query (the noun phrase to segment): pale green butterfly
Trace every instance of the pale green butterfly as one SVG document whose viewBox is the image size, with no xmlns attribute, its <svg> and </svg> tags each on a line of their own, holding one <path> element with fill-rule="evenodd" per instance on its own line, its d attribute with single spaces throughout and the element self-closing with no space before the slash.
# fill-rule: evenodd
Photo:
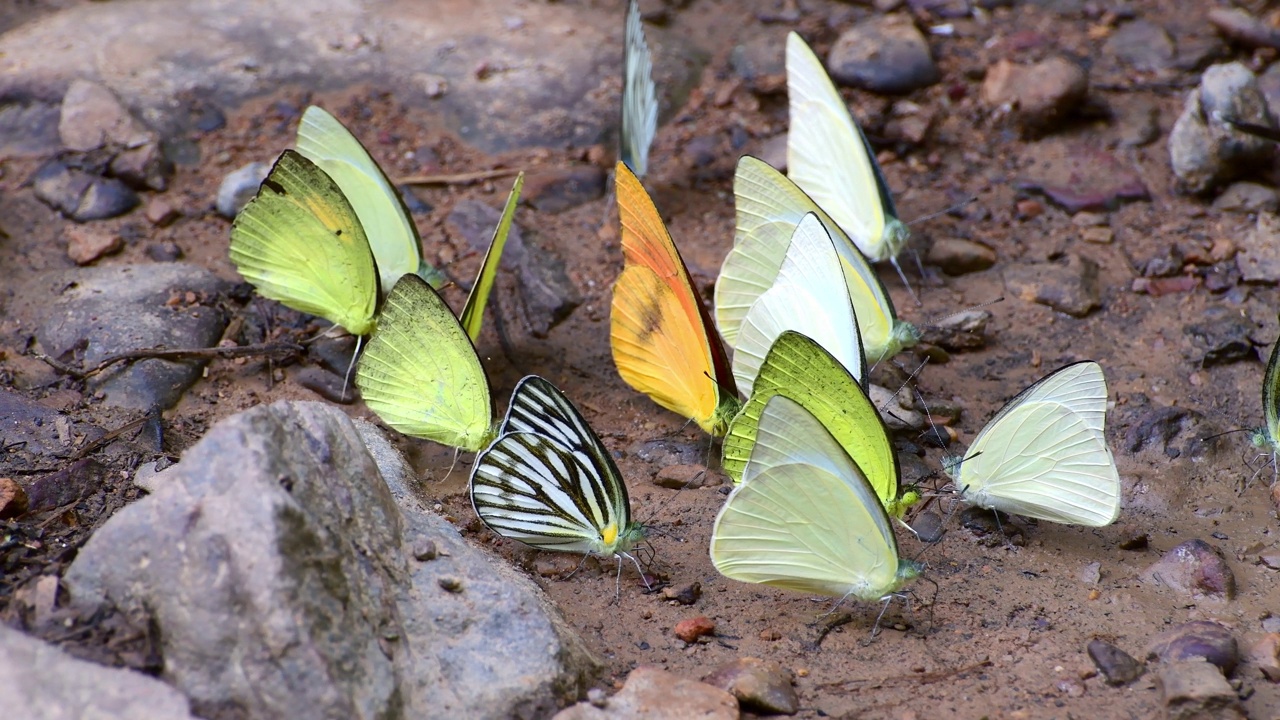
<svg viewBox="0 0 1280 720">
<path fill-rule="evenodd" d="M 361 221 L 377 262 L 382 295 L 388 293 L 400 276 L 406 273 L 418 273 L 434 287 L 442 287 L 447 280 L 443 275 L 422 260 L 419 234 L 400 196 L 384 172 L 356 137 L 328 112 L 316 106 L 310 106 L 304 111 L 297 133 L 296 150 L 322 168 L 340 187 Z"/>
<path fill-rule="evenodd" d="M 786 44 L 786 63 L 790 121 L 788 135 L 788 176 L 834 218 L 871 262 L 890 261 L 907 284 L 896 258 L 911 236 L 907 226 L 900 221 L 886 182 L 863 132 L 853 120 L 845 104 L 818 58 L 798 34 L 790 32 Z"/>
<path fill-rule="evenodd" d="M 774 284 L 796 226 L 808 214 L 816 215 L 832 240 L 858 320 L 860 334 L 867 359 L 874 364 L 918 342 L 920 334 L 915 327 L 898 319 L 891 299 L 873 268 L 836 222 L 791 180 L 758 158 L 743 156 L 738 162 L 734 184 L 736 215 L 735 241 L 721 268 L 715 291 L 716 323 L 726 342 L 736 345 L 742 322 L 752 304 Z"/>
<path fill-rule="evenodd" d="M 914 489 L 902 493 L 898 460 L 882 419 L 863 388 L 840 361 L 812 339 L 795 331 L 786 330 L 774 342 L 755 380 L 752 394 L 731 422 L 723 444 L 723 469 L 736 483 L 744 477 L 746 465 L 754 452 L 765 405 L 775 396 L 784 396 L 798 403 L 821 422 L 844 450 L 857 461 L 865 478 L 891 516 L 901 519 L 906 509 L 920 499 Z"/>
<path fill-rule="evenodd" d="M 1098 527 L 1113 523 L 1119 515 L 1121 486 L 1115 462 L 1104 435 L 1107 393 L 1104 374 L 1097 362 L 1087 361 L 1070 364 L 1041 379 L 1008 402 L 978 435 L 963 458 L 950 458 L 943 462 L 962 500 L 977 506 L 1055 522 Z"/>
<path fill-rule="evenodd" d="M 1277 456 L 1280 452 L 1280 360 L 1280 340 L 1273 348 L 1265 371 L 1262 394 L 1265 424 L 1252 432 L 1251 438 L 1254 445 L 1271 454 L 1273 467 L 1276 473 L 1280 476 L 1280 463 L 1277 463 Z"/>
<path fill-rule="evenodd" d="M 719 572 L 732 579 L 775 586 L 801 592 L 876 601 L 895 592 L 921 572 L 920 564 L 899 558 L 897 543 L 889 518 L 860 466 L 817 418 L 789 398 L 774 395 L 765 405 L 759 424 L 759 433 L 741 482 L 731 493 L 716 519 L 710 543 L 710 558 Z"/>
<path fill-rule="evenodd" d="M 652 79 L 652 57 L 645 38 L 637 0 L 630 0 L 625 24 L 624 85 L 622 97 L 620 150 L 620 158 L 639 179 L 646 175 L 651 143 L 656 133 L 658 108 L 655 85 Z"/>
</svg>

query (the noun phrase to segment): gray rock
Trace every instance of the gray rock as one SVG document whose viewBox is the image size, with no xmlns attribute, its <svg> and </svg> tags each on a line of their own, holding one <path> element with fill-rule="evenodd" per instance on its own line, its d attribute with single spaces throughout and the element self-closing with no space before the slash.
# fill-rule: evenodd
<svg viewBox="0 0 1280 720">
<path fill-rule="evenodd" d="M 770 715 L 794 715 L 800 708 L 799 699 L 794 688 L 791 673 L 775 662 L 751 657 L 743 657 L 720 666 L 703 678 L 703 682 L 731 693 L 738 701 L 740 708 L 753 712 Z"/>
<path fill-rule="evenodd" d="M 1230 675 L 1239 664 L 1240 656 L 1237 640 L 1229 629 L 1215 622 L 1207 621 L 1193 621 L 1179 625 L 1157 635 L 1148 643 L 1147 654 L 1149 660 L 1157 660 L 1162 663 L 1173 663 L 1196 659 L 1202 659 L 1217 667 L 1223 674 Z"/>
<path fill-rule="evenodd" d="M 4 428 L 4 442 L 8 450 L 0 455 L 0 474 L 16 474 L 19 469 L 30 472 L 40 458 L 70 458 L 77 450 L 76 437 L 84 437 L 83 442 L 93 442 L 105 434 L 103 430 L 91 424 L 74 420 L 69 416 L 28 398 L 13 389 L 0 387 L 0 427 Z"/>
<path fill-rule="evenodd" d="M 1090 657 L 1109 685 L 1120 686 L 1131 683 L 1143 674 L 1144 668 L 1142 664 L 1126 652 L 1107 641 L 1095 638 L 1088 643 L 1087 650 Z"/>
<path fill-rule="evenodd" d="M 192 718 L 186 697 L 161 681 L 127 669 L 111 668 L 74 658 L 53 646 L 0 624 L 0 676 L 5 679 L 0 685 L 0 704 L 7 717 L 26 720 L 186 720 Z"/>
<path fill-rule="evenodd" d="M 76 354 L 75 360 L 87 367 L 119 353 L 146 348 L 200 348 L 213 346 L 220 339 L 226 320 L 217 308 L 216 297 L 227 284 L 202 268 L 181 262 L 159 265 L 121 265 L 45 273 L 31 279 L 26 290 L 44 314 L 38 321 L 37 338 L 45 354 L 65 360 Z M 121 363 L 93 378 L 90 387 L 103 393 L 107 405 L 139 409 L 172 406 L 186 389 L 199 378 L 203 363 L 150 359 L 132 363 Z M 194 302 L 185 299 L 190 292 Z"/>
<path fill-rule="evenodd" d="M 1202 660 L 1194 660 L 1186 662 L 1175 663 L 1161 667 L 1157 677 L 1157 684 L 1161 691 L 1166 719 L 1171 720 L 1243 720 L 1248 716 L 1240 705 L 1237 693 L 1214 666 Z"/>
<path fill-rule="evenodd" d="M 1062 57 L 1054 56 L 1033 65 L 1021 66 L 1003 59 L 987 70 L 981 91 L 982 98 L 986 104 L 1001 113 L 1007 113 L 1011 120 L 1027 134 L 1035 134 L 1050 130 L 1084 101 L 1088 93 L 1088 74 L 1078 64 Z"/>
<path fill-rule="evenodd" d="M 884 94 L 902 94 L 934 84 L 940 79 L 940 73 L 932 58 L 927 41 L 908 14 L 892 14 L 873 17 L 843 32 L 832 47 L 826 62 L 832 79 L 841 84 Z"/>
<path fill-rule="evenodd" d="M 256 194 L 262 182 L 268 175 L 272 167 L 270 163 L 262 162 L 252 162 L 233 171 L 225 176 L 217 191 L 216 206 L 217 212 L 225 218 L 233 219 Z"/>
<path fill-rule="evenodd" d="M 920 541 L 931 544 L 939 542 L 945 536 L 946 532 L 942 516 L 932 511 L 927 511 L 917 515 L 913 520 L 910 527 Z"/>
<path fill-rule="evenodd" d="M 937 266 L 949 275 L 956 276 L 989 269 L 997 260 L 995 251 L 986 245 L 968 240 L 957 238 L 941 238 L 934 240 L 926 256 L 926 262 Z"/>
<path fill-rule="evenodd" d="M 130 114 L 110 90 L 99 84 L 80 79 L 71 82 L 64 96 L 61 108 L 58 130 L 62 142 L 70 150 L 83 152 L 110 146 L 122 148 L 135 148 L 155 141 L 156 137 Z"/>
<path fill-rule="evenodd" d="M 1159 120 L 1161 115 L 1159 106 L 1153 102 L 1144 98 L 1132 98 L 1119 111 L 1119 117 L 1116 129 L 1116 135 L 1121 146 L 1130 147 L 1142 147 L 1154 141 L 1159 137 L 1161 131 Z"/>
<path fill-rule="evenodd" d="M 885 423 L 891 430 L 923 430 L 927 425 L 927 421 L 924 415 L 912 407 L 910 395 L 902 392 L 896 393 L 878 385 L 872 384 L 869 388 L 869 396 L 874 406 L 878 408 Z"/>
<path fill-rule="evenodd" d="M 1171 441 L 1184 430 L 1190 415 L 1187 409 L 1179 407 L 1159 407 L 1144 412 L 1126 431 L 1123 447 L 1127 453 L 1136 453 L 1153 449 L 1169 454 Z M 1180 454 L 1175 451 L 1174 455 Z"/>
<path fill-rule="evenodd" d="M 464 199 L 457 202 L 445 220 L 445 227 L 450 236 L 464 240 L 466 246 L 475 252 L 483 254 L 488 250 L 495 230 L 501 218 L 501 210 L 480 201 L 471 199 Z M 508 236 L 502 259 L 502 267 L 515 267 L 521 262 L 525 251 L 524 247 L 523 234 L 518 224 L 513 221 Z"/>
<path fill-rule="evenodd" d="M 522 201 L 540 212 L 559 213 L 600 198 L 605 194 L 606 173 L 597 166 L 584 166 L 564 169 L 535 172 L 527 175 L 521 197 Z"/>
<path fill-rule="evenodd" d="M 985 331 L 993 316 L 990 311 L 977 309 L 962 311 L 943 318 L 937 322 L 922 328 L 921 341 L 940 346 L 952 352 L 982 348 L 986 343 Z"/>
<path fill-rule="evenodd" d="M 492 562 L 467 544 L 448 522 L 424 509 L 412 492 L 412 471 L 371 424 L 358 430 L 343 413 L 327 404 L 283 402 L 251 409 L 217 423 L 177 464 L 153 479 L 154 493 L 122 509 L 91 537 L 65 576 L 76 607 L 90 611 L 106 603 L 151 615 L 163 640 L 165 679 L 185 692 L 203 716 L 231 713 L 248 718 L 541 717 L 581 692 L 598 665 L 527 579 Z M 436 543 L 439 556 L 429 563 L 407 560 L 422 537 Z M 208 662 L 209 657 L 236 657 L 235 664 Z"/>
<path fill-rule="evenodd" d="M 1213 208 L 1218 211 L 1251 214 L 1264 212 L 1269 213 L 1275 213 L 1280 207 L 1280 198 L 1275 189 L 1255 183 L 1243 181 L 1230 184 L 1213 202 Z"/>
<path fill-rule="evenodd" d="M 88 265 L 105 255 L 117 252 L 124 247 L 124 240 L 118 233 L 106 228 L 95 226 L 86 226 L 76 225 L 65 228 L 64 235 L 67 240 L 67 255 L 78 265 Z"/>
<path fill-rule="evenodd" d="M 1256 354 L 1251 337 L 1256 330 L 1256 325 L 1246 317 L 1228 307 L 1216 305 L 1207 308 L 1197 321 L 1184 326 L 1184 332 L 1190 340 L 1196 354 L 1191 357 L 1203 367 L 1209 367 L 1254 358 Z"/>
<path fill-rule="evenodd" d="M 1183 111 L 1173 127 L 1168 143 L 1172 167 L 1182 187 L 1188 192 L 1197 193 L 1205 192 L 1270 159 L 1273 155 L 1272 142 L 1237 130 L 1225 120 L 1231 119 L 1275 128 L 1275 121 L 1253 74 L 1240 62 L 1211 66 L 1204 74 L 1199 87 L 1188 95 Z"/>
<path fill-rule="evenodd" d="M 1244 281 L 1274 284 L 1280 281 L 1280 217 L 1271 212 L 1263 212 L 1258 215 L 1255 227 L 1243 235 L 1239 242 L 1239 251 L 1236 256 L 1236 264 Z"/>
<path fill-rule="evenodd" d="M 1015 182 L 1016 189 L 1041 193 L 1070 213 L 1114 210 L 1124 201 L 1149 199 L 1149 192 L 1132 163 L 1121 161 L 1114 155 L 1092 146 L 1060 141 L 1046 141 L 1029 147 L 1027 154 L 1030 167 L 1024 176 Z"/>
<path fill-rule="evenodd" d="M 496 26 L 505 11 L 486 2 L 464 3 L 444 14 L 432 3 L 395 7 L 365 0 L 272 0 L 190 4 L 185 0 L 158 0 L 143 6 L 132 3 L 91 3 L 51 11 L 0 36 L 0 98 L 26 88 L 26 95 L 57 96 L 75 79 L 84 78 L 107 87 L 151 126 L 168 135 L 189 118 L 181 98 L 193 88 L 216 88 L 219 102 L 229 107 L 273 88 L 296 86 L 328 91 L 351 86 L 397 89 L 397 98 L 432 124 L 460 134 L 467 143 L 491 153 L 518 147 L 588 146 L 616 133 L 622 24 L 616 7 L 540 3 L 520 9 L 524 26 L 517 32 L 484 33 L 475 29 Z M 655 61 L 655 82 L 672 105 L 680 106 L 708 60 L 696 36 L 674 36 L 673 30 L 645 28 Z M 425 68 L 438 79 L 424 83 Z"/>
<path fill-rule="evenodd" d="M 1140 576 L 1143 581 L 1165 587 L 1192 598 L 1204 598 L 1218 600 L 1230 600 L 1235 596 L 1236 584 L 1233 572 L 1218 550 L 1204 541 L 1195 539 L 1183 543 L 1170 550 L 1158 561 L 1142 572 Z"/>
<path fill-rule="evenodd" d="M 322 368 L 312 366 L 299 369 L 293 372 L 290 376 L 291 380 L 301 386 L 332 402 L 343 404 L 352 404 L 358 397 L 358 390 L 350 379 Z"/>
<path fill-rule="evenodd" d="M 61 141 L 58 134 L 58 120 L 60 112 L 57 105 L 34 100 L 14 100 L 0 102 L 0 159 L 44 157 L 51 155 L 61 149 Z"/>
<path fill-rule="evenodd" d="M 587 702 L 579 703 L 556 714 L 552 720 L 613 720 L 621 718 L 628 720 L 736 720 L 740 717 L 739 706 L 734 696 L 722 689 L 653 667 L 641 666 L 630 673 L 622 689 L 616 695 L 600 701 L 600 706 Z"/>
<path fill-rule="evenodd" d="M 1097 264 L 1093 260 L 1069 253 L 1065 262 L 1013 265 L 1004 271 L 1005 286 L 1011 294 L 1026 301 L 1038 303 L 1075 317 L 1084 317 L 1101 306 Z"/>
<path fill-rule="evenodd" d="M 519 295 L 526 326 L 535 337 L 544 338 L 557 325 L 569 316 L 583 301 L 582 294 L 569 276 L 563 259 L 552 249 L 535 242 L 527 245 L 517 278 Z"/>
<path fill-rule="evenodd" d="M 707 457 L 705 444 L 701 447 L 695 444 L 668 438 L 655 439 L 638 441 L 628 448 L 627 453 L 635 456 L 647 463 L 655 464 L 661 467 L 672 465 L 694 465 L 706 462 Z"/>
<path fill-rule="evenodd" d="M 37 198 L 74 220 L 84 222 L 115 217 L 130 211 L 140 203 L 139 197 L 120 179 L 103 177 L 78 168 L 73 168 L 57 160 L 52 160 L 40 167 L 32 178 L 33 191 Z"/>
<path fill-rule="evenodd" d="M 1174 43 L 1167 32 L 1162 27 L 1143 19 L 1138 19 L 1119 26 L 1104 43 L 1103 52 L 1112 56 L 1136 70 L 1143 71 L 1159 71 L 1173 66 L 1176 54 Z"/>
<path fill-rule="evenodd" d="M 749 83 L 771 76 L 785 75 L 785 57 L 784 44 L 780 42 L 777 36 L 770 32 L 757 32 L 748 37 L 733 48 L 729 58 L 730 65 L 736 75 Z M 744 30 L 753 27 L 749 25 Z"/>
<path fill-rule="evenodd" d="M 1272 117 L 1280 118 L 1280 64 L 1272 62 L 1258 78 L 1258 86 L 1263 94 Z"/>
</svg>

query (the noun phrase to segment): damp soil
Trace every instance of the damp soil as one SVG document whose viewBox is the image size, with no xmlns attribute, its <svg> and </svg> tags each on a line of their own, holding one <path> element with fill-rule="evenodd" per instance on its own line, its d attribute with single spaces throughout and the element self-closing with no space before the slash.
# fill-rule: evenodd
<svg viewBox="0 0 1280 720">
<path fill-rule="evenodd" d="M 932 239 L 963 236 L 994 247 L 999 259 L 992 269 L 951 278 L 926 265 L 922 277 L 907 263 L 922 303 L 916 305 L 891 269 L 881 273 L 903 317 L 921 325 L 993 300 L 985 346 L 921 364 L 923 353 L 903 353 L 875 374 L 894 388 L 906 377 L 928 403 L 962 409 L 954 428 L 966 444 L 1007 398 L 1066 362 L 1093 358 L 1105 367 L 1113 405 L 1107 430 L 1124 484 L 1124 509 L 1116 525 L 1095 530 L 1010 519 L 1000 534 L 969 530 L 945 494 L 928 507 L 947 516 L 945 538 L 929 546 L 900 531 L 901 553 L 926 563 L 926 575 L 879 617 L 881 605 L 833 602 L 718 577 L 706 554 L 711 525 L 728 489 L 713 463 L 704 486 L 677 491 L 656 486 L 652 478 L 667 464 L 702 464 L 720 450 L 704 433 L 625 386 L 614 369 L 609 350 L 609 289 L 621 266 L 616 219 L 605 197 L 557 215 L 521 208 L 516 219 L 529 238 L 559 253 L 585 302 L 541 339 L 523 323 L 512 276 L 502 277 L 479 348 L 501 412 L 513 386 L 525 373 L 541 374 L 567 392 L 615 454 L 630 488 L 634 516 L 653 528 L 648 580 L 678 589 L 699 585 L 697 601 L 688 606 L 649 591 L 634 568 L 604 563 L 534 552 L 495 537 L 477 522 L 464 492 L 470 458 L 420 440 L 397 440 L 422 477 L 420 490 L 472 540 L 529 572 L 607 665 L 606 687 L 618 687 L 632 668 L 646 663 L 698 678 L 722 662 L 747 655 L 775 661 L 794 672 L 805 716 L 912 717 L 945 712 L 967 717 L 1151 717 L 1162 704 L 1151 672 L 1127 688 L 1110 688 L 1095 673 L 1084 648 L 1099 636 L 1140 657 L 1149 639 L 1175 622 L 1213 618 L 1233 628 L 1246 648 L 1261 632 L 1261 620 L 1280 610 L 1277 572 L 1249 560 L 1259 544 L 1274 545 L 1276 522 L 1265 472 L 1243 434 L 1201 444 L 1197 438 L 1260 423 L 1261 361 L 1204 367 L 1184 328 L 1218 305 L 1259 322 L 1260 352 L 1276 335 L 1277 288 L 1258 284 L 1212 294 L 1203 286 L 1159 297 L 1131 290 L 1143 259 L 1242 235 L 1253 220 L 1209 211 L 1204 201 L 1175 194 L 1164 141 L 1194 72 L 1150 84 L 1134 74 L 1095 77 L 1094 101 L 1108 109 L 1056 129 L 1055 138 L 1102 147 L 1112 131 L 1108 118 L 1139 102 L 1157 106 L 1163 135 L 1152 145 L 1111 151 L 1146 182 L 1153 199 L 1124 204 L 1109 215 L 1115 243 L 1086 244 L 1068 214 L 1041 200 L 1039 215 L 1019 211 L 1018 179 L 1039 161 L 1037 146 L 992 120 L 977 99 L 982 69 L 1000 56 L 976 37 L 935 44 L 944 82 L 910 97 L 939 111 L 934 129 L 920 145 L 881 144 L 880 158 L 904 219 L 929 216 L 973 195 L 973 205 L 914 224 L 912 247 L 923 253 Z M 224 279 L 238 279 L 227 257 L 229 223 L 212 212 L 212 199 L 223 175 L 251 160 L 269 160 L 291 142 L 298 111 L 311 101 L 343 118 L 394 177 L 425 170 L 409 153 L 430 146 L 443 174 L 498 167 L 543 169 L 609 161 L 610 150 L 543 148 L 488 157 L 416 117 L 385 88 L 357 88 L 328 96 L 291 87 L 227 111 L 228 126 L 197 138 L 201 162 L 180 167 L 165 199 L 185 216 L 167 229 L 154 227 L 139 212 L 98 225 L 122 232 L 127 247 L 101 264 L 147 263 L 146 245 L 167 240 Z M 733 234 L 732 178 L 737 158 L 786 128 L 781 78 L 748 89 L 728 68 L 733 37 L 724 37 L 687 105 L 667 112 L 653 151 L 649 187 L 701 290 L 708 297 Z M 262 402 L 321 399 L 293 379 L 309 360 L 282 365 L 250 360 L 213 360 L 204 377 L 162 419 L 162 449 L 130 432 L 94 453 L 102 482 L 86 497 L 57 509 L 0 522 L 0 611 L 8 624 L 23 625 L 25 610 L 14 597 L 41 575 L 59 574 L 96 527 L 139 494 L 129 479 L 137 464 L 181 452 L 217 420 Z M 66 266 L 64 220 L 34 199 L 26 182 L 38 161 L 10 161 L 0 179 L 0 266 L 7 278 Z M 28 354 L 30 300 L 14 295 L 0 316 L 0 378 L 33 400 L 110 431 L 139 417 L 103 407 L 77 383 L 58 376 Z M 1001 273 L 1017 263 L 1049 260 L 1070 252 L 1099 264 L 1103 308 L 1075 319 L 1006 293 Z M 1201 537 L 1223 551 L 1240 588 L 1232 602 L 1191 598 L 1139 581 L 1138 574 L 1171 547 Z M 480 256 L 445 228 L 450 208 L 469 197 L 500 207 L 508 186 L 498 181 L 417 188 L 432 212 L 416 215 L 427 259 L 466 283 Z M 1099 16 L 1060 14 L 1030 4 L 990 15 L 991 38 L 1051 33 L 1058 48 L 1088 60 L 1100 53 Z M 84 619 L 49 636 L 76 654 L 154 670 L 147 630 L 118 620 Z M 761 0 L 733 5 L 697 2 L 669 10 L 668 21 L 715 39 L 728 11 L 742 27 L 784 38 L 788 23 L 764 26 L 760 18 L 795 4 Z M 1128 433 L 1147 413 L 1166 406 L 1186 409 L 1191 421 L 1170 440 L 1136 452 L 1125 449 Z M 267 301 L 233 306 L 269 337 L 305 337 L 321 325 Z M 897 436 L 907 482 L 941 488 L 940 452 L 916 433 Z M 27 480 L 70 465 L 72 457 L 9 456 L 3 474 Z M 1280 705 L 1280 690 L 1245 671 L 1245 705 L 1257 716 Z M 677 622 L 701 615 L 715 621 L 715 635 L 688 646 L 673 635 Z M 868 94 L 846 92 L 874 138 L 887 101 Z M 1128 3 L 1152 22 L 1178 23 L 1180 2 Z M 835 39 L 817 12 L 799 23 L 821 52 Z M 712 157 L 685 151 L 697 137 L 715 142 Z M 360 403 L 344 406 L 352 416 L 373 417 Z M 446 298 L 460 308 L 464 293 L 455 286 Z M 1100 580 L 1090 582 L 1089 564 L 1100 563 Z M 1274 172 L 1252 178 L 1273 185 Z"/>
</svg>

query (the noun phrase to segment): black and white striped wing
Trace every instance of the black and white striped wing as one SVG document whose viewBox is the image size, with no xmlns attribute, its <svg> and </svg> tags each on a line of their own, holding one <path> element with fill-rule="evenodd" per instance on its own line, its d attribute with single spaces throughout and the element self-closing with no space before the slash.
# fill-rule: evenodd
<svg viewBox="0 0 1280 720">
<path fill-rule="evenodd" d="M 619 471 L 594 432 L 564 395 L 547 381 L 534 375 L 522 380 L 513 393 L 511 405 L 498 437 L 477 460 L 471 476 L 471 499 L 478 516 L 496 533 L 532 546 L 552 550 L 609 555 L 616 553 L 620 539 L 626 539 L 631 527 L 628 496 Z"/>
</svg>

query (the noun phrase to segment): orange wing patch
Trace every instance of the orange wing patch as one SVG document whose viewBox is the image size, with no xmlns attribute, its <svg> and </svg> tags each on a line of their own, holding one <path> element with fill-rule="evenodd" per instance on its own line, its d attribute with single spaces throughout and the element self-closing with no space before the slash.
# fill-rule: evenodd
<svg viewBox="0 0 1280 720">
<path fill-rule="evenodd" d="M 615 362 L 624 381 L 665 408 L 695 420 L 707 433 L 722 435 L 738 406 L 737 392 L 724 350 L 675 246 L 647 192 L 625 164 L 617 164 L 617 192 L 625 267 L 614 287 L 611 317 L 611 341 Z"/>
</svg>

